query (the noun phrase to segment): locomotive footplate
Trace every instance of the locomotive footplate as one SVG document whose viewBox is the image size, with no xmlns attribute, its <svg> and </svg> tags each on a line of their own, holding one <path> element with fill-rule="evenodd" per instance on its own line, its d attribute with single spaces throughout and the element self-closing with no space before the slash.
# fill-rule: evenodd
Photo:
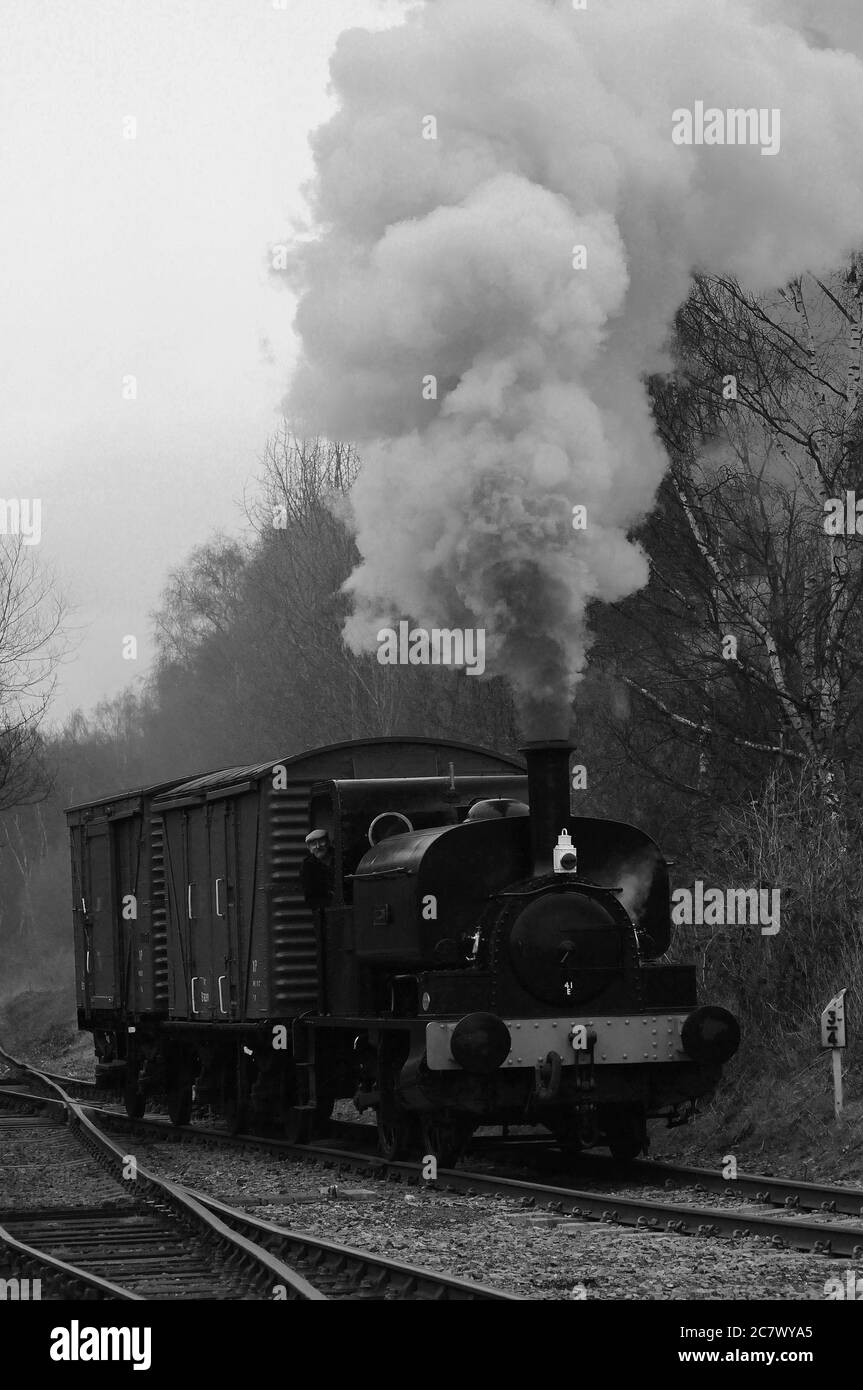
<svg viewBox="0 0 863 1390">
<path fill-rule="evenodd" d="M 587 1056 L 594 1065 L 633 1064 L 648 1062 L 687 1062 L 691 1060 L 681 1044 L 681 1030 L 689 1014 L 689 1010 L 671 1013 L 606 1017 L 523 1019 L 503 1019 L 511 1039 L 510 1051 L 501 1065 L 501 1070 L 531 1069 L 544 1064 L 550 1053 L 558 1053 L 563 1067 L 572 1067 Z M 426 1063 L 431 1071 L 459 1071 L 463 1069 L 452 1054 L 452 1036 L 461 1020 L 439 1020 L 426 1023 Z"/>
</svg>

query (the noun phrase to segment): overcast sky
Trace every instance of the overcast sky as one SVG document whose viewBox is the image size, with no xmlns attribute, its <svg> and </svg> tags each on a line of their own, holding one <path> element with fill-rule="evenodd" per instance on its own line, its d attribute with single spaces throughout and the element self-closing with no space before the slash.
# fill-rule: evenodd
<svg viewBox="0 0 863 1390">
<path fill-rule="evenodd" d="M 291 298 L 266 277 L 267 248 L 284 238 L 304 205 L 299 187 L 312 171 L 307 136 L 329 113 L 327 62 L 337 36 L 344 28 L 396 23 L 407 0 L 3 0 L 0 45 L 0 298 L 0 498 L 42 498 L 44 535 L 37 555 L 54 568 L 68 604 L 73 649 L 61 669 L 53 722 L 143 677 L 152 657 L 149 617 L 170 570 L 216 530 L 241 531 L 240 502 L 273 427 L 294 358 Z M 858 0 L 760 0 L 761 8 L 823 28 L 825 36 L 861 52 L 863 10 Z M 123 660 L 123 637 L 138 638 L 138 662 Z M 137 380 L 137 400 L 123 399 L 123 380 Z"/>
<path fill-rule="evenodd" d="M 240 499 L 273 427 L 293 356 L 292 300 L 266 280 L 266 253 L 304 209 L 299 187 L 312 171 L 306 137 L 329 113 L 327 62 L 337 35 L 346 27 L 394 22 L 401 0 L 288 0 L 284 10 L 267 0 L 4 0 L 0 57 L 0 292 L 4 306 L 0 332 L 0 496 L 43 499 L 41 558 L 53 566 L 67 598 L 75 647 L 63 666 L 52 718 L 61 721 L 76 705 L 86 708 L 144 674 L 152 655 L 149 618 L 169 570 L 216 529 L 241 530 Z M 123 660 L 121 639 L 131 633 L 139 639 L 139 661 Z M 137 377 L 137 400 L 123 399 L 123 378 Z M 137 122 L 134 140 L 123 135 L 129 116 Z"/>
</svg>

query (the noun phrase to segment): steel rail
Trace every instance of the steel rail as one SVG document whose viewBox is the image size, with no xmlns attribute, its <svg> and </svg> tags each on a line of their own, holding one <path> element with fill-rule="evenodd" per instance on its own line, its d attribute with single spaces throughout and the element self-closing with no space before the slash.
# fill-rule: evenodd
<svg viewBox="0 0 863 1390">
<path fill-rule="evenodd" d="M 243 1281 L 262 1298 L 280 1297 L 289 1300 L 319 1301 L 326 1296 L 268 1251 L 255 1245 L 243 1235 L 231 1229 L 216 1215 L 202 1206 L 179 1185 L 156 1176 L 135 1160 L 135 1195 L 142 1205 L 164 1216 L 167 1211 L 189 1233 L 203 1238 L 210 1254 L 230 1270 L 236 1282 Z M 77 1103 L 36 1068 L 22 1063 L 0 1047 L 0 1056 L 9 1064 L 34 1077 L 56 1095 L 45 1099 L 58 1101 L 64 1108 L 68 1129 L 81 1146 L 118 1182 L 124 1182 L 123 1174 L 129 1157 L 100 1130 Z M 19 1218 L 27 1221 L 27 1212 L 23 1209 Z M 82 1276 L 90 1273 L 73 1266 Z"/>
<path fill-rule="evenodd" d="M 18 1280 L 22 1277 L 17 1271 L 23 1271 L 27 1279 L 38 1279 L 50 1297 L 60 1300 L 95 1300 L 142 1301 L 141 1296 L 93 1273 L 84 1270 L 17 1239 L 4 1226 L 0 1224 L 0 1248 L 6 1252 L 8 1257 L 5 1263 L 8 1269 L 7 1280 L 15 1269 Z M 40 1300 L 43 1293 L 40 1286 Z"/>
<path fill-rule="evenodd" d="M 120 1087 L 98 1087 L 94 1081 L 46 1071 L 39 1069 L 27 1062 L 21 1062 L 17 1064 L 20 1069 L 34 1071 L 47 1080 L 57 1085 L 68 1094 L 76 1098 L 83 1098 L 89 1101 L 102 1092 L 107 1095 L 116 1094 Z M 0 1057 L 10 1066 L 9 1055 L 0 1048 Z M 8 1078 L 0 1078 L 0 1085 L 7 1085 L 11 1084 Z"/>
<path fill-rule="evenodd" d="M 820 1224 L 766 1215 L 759 1216 L 640 1198 L 613 1197 L 622 1223 L 655 1225 L 663 1214 L 667 1214 L 666 1227 L 682 1234 L 743 1235 L 754 1234 L 791 1248 L 838 1256 L 863 1257 L 863 1230 L 833 1222 Z M 739 1172 L 735 1179 L 725 1179 L 720 1171 L 639 1159 L 628 1167 L 624 1179 L 673 1180 L 728 1196 L 732 1194 L 784 1209 L 863 1217 L 863 1190 Z M 128 1126 L 143 1125 L 216 1146 L 232 1145 L 273 1150 L 310 1161 L 314 1158 L 363 1170 L 385 1171 L 389 1177 L 417 1173 L 420 1166 L 389 1162 L 375 1155 L 353 1153 L 316 1144 L 298 1145 L 272 1138 L 253 1136 L 233 1136 L 218 1130 L 204 1130 L 195 1126 L 173 1127 L 153 1116 L 133 1122 L 120 1113 L 104 1110 L 102 1116 L 114 1116 Z M 568 1186 L 529 1183 L 460 1169 L 440 1171 L 451 1190 L 499 1192 L 536 1200 L 590 1219 L 610 1219 L 609 1197 Z M 510 1184 L 506 1190 L 486 1184 Z"/>
<path fill-rule="evenodd" d="M 269 1150 L 309 1163 L 355 1171 L 376 1179 L 479 1195 L 508 1198 L 556 1213 L 586 1219 L 672 1232 L 676 1234 L 734 1238 L 757 1236 L 780 1248 L 789 1248 L 829 1256 L 863 1258 L 863 1228 L 832 1222 L 819 1224 L 794 1218 L 748 1214 L 686 1204 L 587 1191 L 572 1186 L 551 1185 L 462 1169 L 439 1169 L 436 1182 L 424 1183 L 421 1163 L 391 1162 L 377 1155 L 327 1147 L 320 1144 L 300 1145 L 280 1140 L 231 1135 L 194 1126 L 175 1127 L 154 1117 L 133 1121 L 115 1112 L 101 1111 L 99 1121 L 131 1130 L 146 1128 L 179 1141 L 188 1140 L 210 1146 Z"/>
<path fill-rule="evenodd" d="M 368 1280 L 376 1289 L 393 1289 L 400 1298 L 442 1301 L 524 1301 L 520 1296 L 362 1250 L 281 1226 L 239 1211 L 204 1193 L 192 1190 L 195 1200 L 218 1215 L 234 1229 L 244 1231 L 261 1244 L 292 1260 L 300 1260 L 314 1268 L 317 1281 L 318 1270 L 333 1271 L 352 1280 Z"/>
<path fill-rule="evenodd" d="M 733 1178 L 725 1177 L 722 1170 L 688 1166 L 660 1160 L 638 1159 L 624 1165 L 608 1156 L 585 1151 L 578 1155 L 576 1162 L 584 1177 L 592 1178 L 594 1174 L 602 1181 L 613 1180 L 629 1186 L 634 1179 L 654 1186 L 674 1182 L 688 1187 L 722 1194 L 727 1197 L 737 1196 L 777 1208 L 863 1217 L 863 1189 L 738 1171 Z M 561 1165 L 554 1160 L 555 1142 L 512 1137 L 501 1144 L 501 1151 L 517 1152 L 523 1145 L 527 1161 L 560 1171 Z M 490 1137 L 482 1148 L 494 1151 L 499 1145 Z"/>
<path fill-rule="evenodd" d="M 863 1216 L 863 1189 L 814 1183 L 802 1180 L 779 1178 L 762 1174 L 737 1171 L 735 1178 L 725 1178 L 721 1171 L 666 1163 L 652 1160 L 639 1160 L 632 1165 L 633 1174 L 647 1179 L 676 1180 L 694 1187 L 701 1186 L 707 1190 L 727 1194 L 738 1193 L 759 1202 L 773 1206 L 856 1216 Z"/>
<path fill-rule="evenodd" d="M 320 1300 L 338 1298 L 410 1301 L 525 1301 L 519 1296 L 439 1272 L 398 1261 L 252 1218 L 224 1203 L 153 1174 L 137 1162 L 137 1182 L 155 1183 L 160 1201 L 165 1193 L 214 1225 L 221 1234 L 227 1232 L 239 1247 L 272 1263 L 274 1269 L 289 1275 L 298 1292 L 286 1296 Z M 68 1114 L 66 1103 L 58 1097 L 26 1093 L 0 1086 L 0 1096 L 15 1104 L 58 1109 Z M 107 1146 L 115 1160 L 126 1162 L 129 1158 L 101 1132 L 74 1102 L 69 1103 L 70 1111 L 80 1110 L 89 1136 L 91 1131 Z M 106 1114 L 117 1120 L 127 1118 L 111 1112 L 96 1112 L 101 1120 Z M 298 1264 L 308 1269 L 309 1278 L 295 1271 Z M 280 1255 L 288 1256 L 290 1264 L 283 1262 Z M 0 1244 L 4 1237 L 0 1227 Z"/>
</svg>

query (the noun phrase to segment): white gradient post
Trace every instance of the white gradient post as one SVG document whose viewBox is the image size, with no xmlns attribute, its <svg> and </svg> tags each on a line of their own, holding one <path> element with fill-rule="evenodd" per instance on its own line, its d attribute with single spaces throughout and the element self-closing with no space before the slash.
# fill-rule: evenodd
<svg viewBox="0 0 863 1390">
<path fill-rule="evenodd" d="M 846 1045 L 846 1025 L 844 997 L 847 989 L 842 989 L 828 1004 L 821 1016 L 821 1047 L 831 1049 L 834 1092 L 834 1112 L 837 1119 L 841 1116 L 843 1105 L 842 1072 L 842 1053 Z"/>
</svg>

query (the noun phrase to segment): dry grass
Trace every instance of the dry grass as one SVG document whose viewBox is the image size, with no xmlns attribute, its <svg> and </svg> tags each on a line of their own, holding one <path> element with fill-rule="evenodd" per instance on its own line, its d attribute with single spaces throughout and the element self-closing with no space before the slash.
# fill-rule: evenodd
<svg viewBox="0 0 863 1390">
<path fill-rule="evenodd" d="M 818 1056 L 820 1013 L 837 990 L 847 987 L 846 1006 L 850 1020 L 863 1018 L 863 813 L 857 803 L 846 802 L 808 766 L 773 777 L 759 800 L 721 813 L 715 834 L 691 875 L 721 889 L 755 887 L 780 890 L 781 924 L 776 936 L 763 935 L 758 926 L 677 928 L 675 951 L 697 962 L 700 998 L 727 1005 L 739 1017 L 744 1038 L 739 1061 L 745 1072 L 787 1077 Z M 862 1060 L 863 1052 L 853 1041 L 853 1027 L 848 1062 Z"/>
<path fill-rule="evenodd" d="M 700 1113 L 695 1124 L 678 1130 L 652 1129 L 651 1156 L 678 1159 L 716 1168 L 728 1154 L 735 1156 L 742 1171 L 769 1173 L 812 1181 L 827 1181 L 863 1187 L 863 1071 L 850 1069 L 844 1077 L 845 1108 L 839 1121 L 834 1118 L 831 1070 L 827 1054 L 805 1069 L 786 1078 L 742 1076 L 731 1065 L 726 1082 L 713 1102 Z"/>
<path fill-rule="evenodd" d="M 759 799 L 721 813 L 714 833 L 696 862 L 679 866 L 675 881 L 682 886 L 701 878 L 707 887 L 780 889 L 781 921 L 777 935 L 763 935 L 757 925 L 726 927 L 677 927 L 673 954 L 697 963 L 699 999 L 728 1006 L 740 1020 L 743 1040 L 737 1057 L 730 1063 L 718 1095 L 692 1128 L 654 1135 L 654 1151 L 714 1162 L 730 1152 L 750 1171 L 764 1167 L 791 1175 L 863 1183 L 863 1046 L 858 1040 L 863 1014 L 863 810 L 808 765 L 772 778 Z M 830 999 L 844 986 L 850 1043 L 844 1055 L 845 1112 L 838 1122 L 834 1118 L 830 1054 L 820 1048 L 820 1014 Z"/>
</svg>

